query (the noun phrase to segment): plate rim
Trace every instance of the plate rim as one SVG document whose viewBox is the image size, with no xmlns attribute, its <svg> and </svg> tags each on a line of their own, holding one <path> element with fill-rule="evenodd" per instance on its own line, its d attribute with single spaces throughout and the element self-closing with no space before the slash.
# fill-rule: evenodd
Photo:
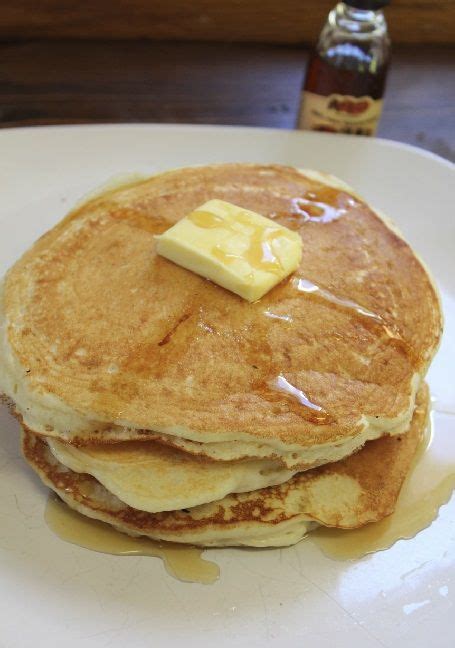
<svg viewBox="0 0 455 648">
<path fill-rule="evenodd" d="M 0 128 L 0 140 L 5 135 L 12 136 L 18 133 L 46 132 L 86 130 L 105 130 L 109 129 L 118 130 L 137 130 L 141 129 L 158 130 L 174 130 L 233 131 L 270 134 L 280 134 L 290 137 L 329 138 L 333 140 L 370 145 L 406 151 L 441 164 L 450 170 L 455 172 L 455 163 L 435 153 L 408 143 L 381 137 L 371 137 L 360 135 L 355 136 L 339 133 L 327 133 L 315 131 L 258 126 L 202 123 L 142 122 L 92 122 L 84 124 L 77 123 L 65 124 L 33 125 L 17 126 Z"/>
</svg>

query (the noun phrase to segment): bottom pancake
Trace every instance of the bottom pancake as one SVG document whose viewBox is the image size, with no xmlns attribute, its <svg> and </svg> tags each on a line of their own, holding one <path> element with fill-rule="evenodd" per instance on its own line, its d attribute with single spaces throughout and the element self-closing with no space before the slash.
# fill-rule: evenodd
<svg viewBox="0 0 455 648">
<path fill-rule="evenodd" d="M 231 494 L 218 501 L 182 510 L 158 513 L 149 513 L 132 508 L 113 495 L 93 477 L 87 474 L 73 472 L 55 458 L 44 439 L 24 430 L 23 437 L 24 457 L 45 483 L 71 507 L 89 517 L 101 520 L 130 535 L 144 535 L 156 540 L 162 540 L 206 546 L 284 546 L 296 543 L 315 525 L 345 528 L 355 528 L 381 519 L 393 512 L 401 487 L 410 467 L 427 422 L 429 397 L 428 390 L 425 385 L 419 392 L 410 430 L 402 436 L 384 437 L 366 444 L 362 450 L 344 460 L 298 474 L 285 483 L 246 493 Z"/>
</svg>

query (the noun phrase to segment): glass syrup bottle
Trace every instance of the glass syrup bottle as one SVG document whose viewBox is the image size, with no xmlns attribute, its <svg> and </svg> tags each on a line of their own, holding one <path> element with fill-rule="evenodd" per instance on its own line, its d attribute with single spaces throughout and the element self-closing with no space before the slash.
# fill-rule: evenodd
<svg viewBox="0 0 455 648">
<path fill-rule="evenodd" d="M 390 51 L 390 43 L 382 7 L 388 4 L 390 0 L 347 0 L 338 3 L 330 13 L 309 62 L 302 95 L 302 101 L 298 124 L 298 128 L 321 131 L 349 133 L 370 136 L 375 134 L 382 109 L 384 91 Z"/>
</svg>

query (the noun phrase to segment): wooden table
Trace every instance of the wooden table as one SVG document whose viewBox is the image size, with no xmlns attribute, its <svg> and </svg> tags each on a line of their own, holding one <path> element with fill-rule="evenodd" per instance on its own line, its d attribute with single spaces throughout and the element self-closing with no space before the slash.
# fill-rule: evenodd
<svg viewBox="0 0 455 648">
<path fill-rule="evenodd" d="M 298 109 L 301 85 L 308 53 L 303 49 L 292 46 L 134 41 L 33 41 L 0 44 L 0 126 L 100 122 L 172 122 L 237 124 L 283 128 L 294 128 Z M 427 46 L 418 49 L 396 48 L 390 73 L 383 116 L 379 130 L 380 136 L 420 146 L 449 159 L 455 160 L 455 47 Z"/>
</svg>

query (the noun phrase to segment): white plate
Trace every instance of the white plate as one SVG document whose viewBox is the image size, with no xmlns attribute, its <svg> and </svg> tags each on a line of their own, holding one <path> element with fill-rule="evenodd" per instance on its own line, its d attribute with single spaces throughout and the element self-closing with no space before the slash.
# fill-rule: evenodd
<svg viewBox="0 0 455 648">
<path fill-rule="evenodd" d="M 455 592 L 455 499 L 441 509 L 438 520 L 412 540 L 399 542 L 390 549 L 347 564 L 328 559 L 309 541 L 285 550 L 211 550 L 211 555 L 221 566 L 221 580 L 212 586 L 179 583 L 166 574 L 160 559 L 120 557 L 94 553 L 61 541 L 44 526 L 45 491 L 19 457 L 16 425 L 3 407 L 0 411 L 0 646 L 5 647 L 52 646 L 83 647 L 206 646 L 354 647 L 447 648 L 455 646 L 454 614 Z M 113 126 L 51 127 L 0 131 L 0 274 L 44 231 L 58 221 L 78 198 L 115 174 L 134 171 L 149 172 L 190 164 L 229 161 L 275 162 L 324 170 L 343 177 L 375 205 L 390 215 L 430 266 L 442 291 L 446 320 L 445 340 L 430 372 L 430 386 L 437 400 L 436 425 L 455 428 L 455 215 L 453 211 L 453 168 L 448 162 L 417 149 L 385 141 L 322 134 L 225 127 L 129 125 Z"/>
</svg>

